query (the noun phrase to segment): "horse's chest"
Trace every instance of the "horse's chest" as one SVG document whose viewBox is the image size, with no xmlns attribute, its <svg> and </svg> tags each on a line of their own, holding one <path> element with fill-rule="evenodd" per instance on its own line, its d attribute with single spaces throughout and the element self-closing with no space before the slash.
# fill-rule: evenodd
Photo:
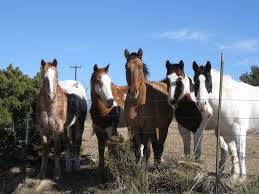
<svg viewBox="0 0 259 194">
<path fill-rule="evenodd" d="M 52 130 L 57 131 L 55 130 L 62 132 L 64 123 L 63 120 L 58 117 L 54 114 L 49 113 L 44 111 L 44 112 L 41 113 L 41 125 L 43 129 L 48 130 Z"/>
</svg>

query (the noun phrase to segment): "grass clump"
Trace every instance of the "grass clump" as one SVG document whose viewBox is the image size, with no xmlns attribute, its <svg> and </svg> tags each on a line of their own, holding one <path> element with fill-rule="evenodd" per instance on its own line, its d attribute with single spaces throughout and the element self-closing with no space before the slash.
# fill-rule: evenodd
<svg viewBox="0 0 259 194">
<path fill-rule="evenodd" d="M 123 141 L 123 138 L 120 136 L 114 136 L 108 143 L 110 150 L 110 155 L 107 164 L 111 174 L 115 181 L 114 185 L 119 192 L 134 193 L 149 193 L 148 190 L 149 186 L 148 182 L 148 173 L 147 169 L 144 165 L 140 165 L 136 163 L 135 158 L 130 141 Z"/>
</svg>

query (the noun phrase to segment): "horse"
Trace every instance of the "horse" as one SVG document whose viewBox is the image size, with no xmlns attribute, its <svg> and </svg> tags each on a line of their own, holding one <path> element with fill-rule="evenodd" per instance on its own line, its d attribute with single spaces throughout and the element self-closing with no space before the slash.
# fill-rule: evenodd
<svg viewBox="0 0 259 194">
<path fill-rule="evenodd" d="M 76 158 L 75 169 L 80 167 L 79 155 L 82 135 L 84 127 L 84 122 L 86 117 L 87 111 L 86 98 L 80 94 L 85 92 L 79 83 L 71 87 L 71 83 L 66 85 L 67 91 L 71 92 L 70 94 L 66 94 L 58 82 L 58 77 L 57 66 L 58 62 L 55 58 L 52 62 L 46 62 L 41 59 L 42 75 L 41 73 L 42 85 L 38 98 L 37 107 L 37 120 L 41 135 L 42 155 L 42 159 L 39 177 L 41 178 L 45 178 L 46 174 L 48 158 L 48 145 L 50 136 L 54 135 L 54 154 L 55 158 L 54 177 L 55 180 L 60 180 L 61 176 L 60 157 L 61 148 L 63 143 L 66 150 L 66 171 L 70 172 L 72 167 L 69 142 L 67 135 L 67 128 L 72 128 L 72 134 L 73 152 Z M 69 88 L 73 88 L 72 92 Z"/>
<path fill-rule="evenodd" d="M 220 134 L 226 143 L 221 144 L 221 153 L 220 168 L 224 169 L 224 164 L 226 163 L 227 153 L 229 150 L 232 161 L 232 178 L 235 180 L 240 180 L 242 181 L 246 179 L 246 167 L 245 163 L 246 153 L 246 134 L 256 134 L 259 130 L 259 119 L 255 119 L 259 117 L 259 103 L 258 105 L 259 88 L 245 83 L 236 81 L 229 76 L 223 74 L 222 99 L 222 103 L 220 113 Z M 198 65 L 194 60 L 193 65 L 194 74 L 195 92 L 198 106 L 204 110 L 212 109 L 213 115 L 212 120 L 217 120 L 216 116 L 218 111 L 219 101 L 220 77 L 220 73 L 216 70 L 211 68 L 210 61 L 205 65 Z"/>
<path fill-rule="evenodd" d="M 207 123 L 204 119 L 205 115 L 203 115 L 196 104 L 196 101 L 194 93 L 194 85 L 190 77 L 187 76 L 184 71 L 184 63 L 182 60 L 178 63 L 171 63 L 168 59 L 166 62 L 166 68 L 167 70 L 165 82 L 168 86 L 168 101 L 169 103 L 175 111 L 175 117 L 178 124 L 178 129 L 183 140 L 184 148 L 184 153 L 187 161 L 192 158 L 191 151 L 191 136 L 193 133 L 194 139 L 194 148 L 193 150 L 194 160 L 199 160 L 201 153 L 202 128 L 204 128 Z"/>
<path fill-rule="evenodd" d="M 104 153 L 106 144 L 109 139 L 113 136 L 118 134 L 117 127 L 125 127 L 124 114 L 124 104 L 125 98 L 127 94 L 127 86 L 118 86 L 112 83 L 111 79 L 108 74 L 109 65 L 103 68 L 98 68 L 97 64 L 95 64 L 93 70 L 90 83 L 91 87 L 91 96 L 92 102 L 90 112 L 93 124 L 94 133 L 96 134 L 98 142 L 99 160 L 99 167 L 104 167 L 105 163 L 104 158 Z"/>
<path fill-rule="evenodd" d="M 137 163 L 143 158 L 143 150 L 145 153 L 146 164 L 149 165 L 149 160 L 151 152 L 150 148 L 151 142 L 153 148 L 155 165 L 156 164 L 160 163 L 164 147 L 164 143 L 167 136 L 169 126 L 173 117 L 173 111 L 167 101 L 168 92 L 167 91 L 167 85 L 162 82 L 152 82 L 147 79 L 149 72 L 146 64 L 142 63 L 143 50 L 140 48 L 137 53 L 130 53 L 126 48 L 124 52 L 126 60 L 126 78 L 128 86 L 128 94 L 125 101 L 125 116 L 128 129 L 131 135 L 130 139 L 132 140 Z"/>
</svg>

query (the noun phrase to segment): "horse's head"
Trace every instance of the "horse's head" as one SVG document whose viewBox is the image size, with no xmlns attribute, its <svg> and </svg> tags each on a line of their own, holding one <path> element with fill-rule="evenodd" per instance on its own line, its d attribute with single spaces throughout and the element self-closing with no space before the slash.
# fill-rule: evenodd
<svg viewBox="0 0 259 194">
<path fill-rule="evenodd" d="M 44 87 L 45 93 L 47 94 L 48 100 L 53 103 L 56 97 L 56 93 L 58 84 L 57 65 L 57 60 L 55 59 L 54 58 L 53 62 L 46 62 L 42 59 L 41 61 L 42 71 L 43 89 Z"/>
<path fill-rule="evenodd" d="M 200 110 L 205 111 L 207 110 L 209 106 L 210 106 L 208 102 L 209 96 L 212 91 L 212 84 L 211 69 L 211 65 L 209 61 L 208 60 L 205 66 L 201 65 L 199 66 L 194 60 L 193 64 L 194 76 L 194 87 L 195 95 L 197 99 L 197 104 L 200 109 Z"/>
<path fill-rule="evenodd" d="M 126 70 L 126 78 L 128 86 L 128 94 L 129 98 L 133 99 L 137 99 L 139 95 L 142 86 L 143 88 L 145 83 L 146 78 L 148 75 L 149 74 L 147 66 L 142 62 L 142 58 L 143 52 L 141 48 L 140 48 L 137 53 L 133 52 L 134 53 L 128 53 L 130 52 L 126 49 L 125 48 L 124 54 L 127 61 L 125 66 Z"/>
<path fill-rule="evenodd" d="M 184 69 L 184 64 L 182 60 L 178 63 L 170 63 L 170 61 L 168 59 L 166 63 L 167 73 L 167 78 L 166 76 L 168 87 L 168 93 L 169 91 L 168 97 L 168 101 L 170 105 L 174 108 L 175 108 L 176 103 L 181 100 L 184 95 L 185 89 L 185 79 L 187 79 L 189 78 L 185 76 Z"/>
<path fill-rule="evenodd" d="M 95 64 L 93 70 L 94 71 L 91 77 L 91 90 L 92 94 L 98 98 L 100 98 L 107 108 L 111 108 L 113 105 L 114 99 L 112 94 L 111 83 L 112 85 L 111 79 L 108 74 L 109 66 L 109 65 L 103 68 L 98 68 L 97 64 Z"/>
</svg>

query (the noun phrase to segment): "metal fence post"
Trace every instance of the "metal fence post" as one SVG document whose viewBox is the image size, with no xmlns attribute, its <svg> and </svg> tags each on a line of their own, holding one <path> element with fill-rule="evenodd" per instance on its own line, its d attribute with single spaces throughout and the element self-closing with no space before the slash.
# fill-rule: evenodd
<svg viewBox="0 0 259 194">
<path fill-rule="evenodd" d="M 216 194 L 217 194 L 220 192 L 218 191 L 220 178 L 219 175 L 219 161 L 220 143 L 220 114 L 221 110 L 222 94 L 223 77 L 224 59 L 224 55 L 222 52 L 221 56 L 221 60 L 220 75 L 220 80 L 219 97 L 218 111 L 217 118 L 217 136 L 216 159 Z"/>
</svg>

